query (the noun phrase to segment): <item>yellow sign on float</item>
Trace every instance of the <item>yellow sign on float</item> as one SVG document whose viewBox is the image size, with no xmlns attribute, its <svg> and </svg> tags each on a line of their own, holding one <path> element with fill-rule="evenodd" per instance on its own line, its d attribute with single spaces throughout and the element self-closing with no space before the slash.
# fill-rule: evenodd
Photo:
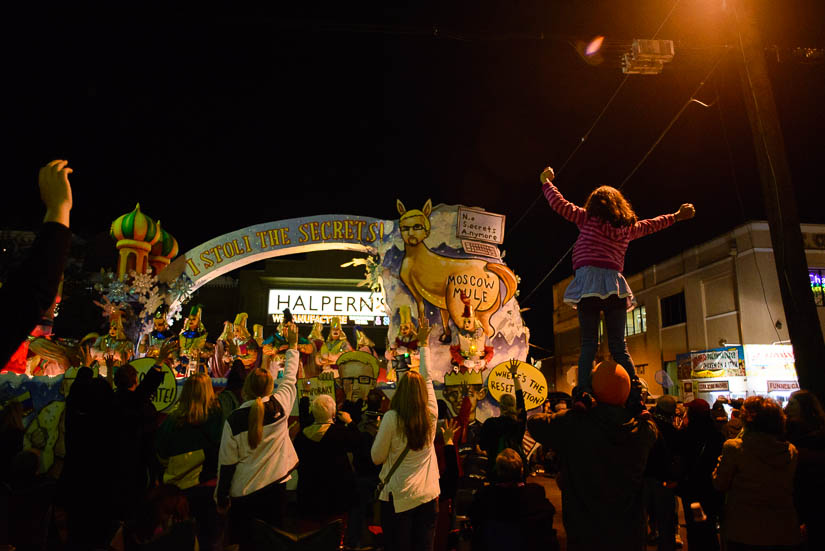
<svg viewBox="0 0 825 551">
<path fill-rule="evenodd" d="M 517 361 L 518 367 L 516 375 L 519 377 L 521 390 L 523 391 L 526 409 L 530 410 L 539 406 L 547 399 L 548 391 L 546 379 L 539 369 L 526 362 Z M 488 391 L 497 402 L 503 394 L 509 394 L 516 395 L 510 367 L 515 360 L 511 360 L 501 363 L 493 368 L 487 380 Z"/>
<path fill-rule="evenodd" d="M 163 379 L 156 392 L 151 396 L 151 400 L 157 411 L 161 412 L 167 410 L 176 402 L 177 394 L 177 384 L 175 374 L 171 367 L 164 364 L 162 368 L 163 375 Z M 143 379 L 155 363 L 155 358 L 140 358 L 129 363 L 135 368 L 138 373 L 139 382 Z"/>
</svg>

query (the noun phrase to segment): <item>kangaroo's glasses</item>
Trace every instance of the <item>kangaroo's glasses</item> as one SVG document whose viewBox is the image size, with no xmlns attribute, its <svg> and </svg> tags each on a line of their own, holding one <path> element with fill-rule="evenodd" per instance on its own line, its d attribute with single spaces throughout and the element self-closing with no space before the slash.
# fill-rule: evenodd
<svg viewBox="0 0 825 551">
<path fill-rule="evenodd" d="M 417 231 L 421 231 L 425 229 L 424 225 L 420 224 L 416 224 L 412 226 L 403 226 L 405 225 L 400 226 L 400 231 L 403 232 Z"/>
</svg>

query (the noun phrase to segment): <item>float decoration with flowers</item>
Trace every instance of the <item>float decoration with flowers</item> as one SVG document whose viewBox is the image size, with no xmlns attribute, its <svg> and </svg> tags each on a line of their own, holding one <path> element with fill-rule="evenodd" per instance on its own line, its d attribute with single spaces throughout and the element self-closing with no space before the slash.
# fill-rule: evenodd
<svg viewBox="0 0 825 551">
<path fill-rule="evenodd" d="M 192 281 L 185 273 L 171 278 L 168 273 L 160 275 L 178 253 L 179 247 L 176 239 L 157 222 L 142 212 L 138 203 L 133 210 L 116 218 L 111 224 L 110 235 L 115 241 L 119 253 L 117 271 L 103 271 L 93 280 L 93 287 L 100 299 L 93 302 L 101 308 L 103 317 L 110 321 L 116 315 L 126 338 L 132 343 L 144 343 L 135 351 L 140 355 L 148 354 L 153 348 L 144 338 L 153 332 L 158 333 L 159 325 L 163 328 L 159 333 L 167 333 L 172 322 L 181 318 L 182 307 L 191 297 Z"/>
</svg>

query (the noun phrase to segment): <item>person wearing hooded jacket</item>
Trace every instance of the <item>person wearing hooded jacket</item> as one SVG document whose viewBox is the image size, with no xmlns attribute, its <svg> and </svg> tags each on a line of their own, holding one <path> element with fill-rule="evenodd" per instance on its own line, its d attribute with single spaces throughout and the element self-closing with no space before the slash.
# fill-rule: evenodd
<svg viewBox="0 0 825 551">
<path fill-rule="evenodd" d="M 743 406 L 744 428 L 742 436 L 726 441 L 713 476 L 713 483 L 717 490 L 725 492 L 726 496 L 722 528 L 722 535 L 730 551 L 762 549 L 768 550 L 797 549 L 801 542 L 800 524 L 793 502 L 794 479 L 799 453 L 794 445 L 780 439 L 784 431 L 785 416 L 777 402 L 769 398 L 754 396 L 746 399 Z"/>
<path fill-rule="evenodd" d="M 554 414 L 537 414 L 528 419 L 528 429 L 531 435 L 546 448 L 552 449 L 558 454 L 560 465 L 559 487 L 562 493 L 562 511 L 569 551 L 596 550 L 641 551 L 645 544 L 645 525 L 643 511 L 642 484 L 647 458 L 657 436 L 656 427 L 652 420 L 634 417 L 623 407 L 630 392 L 630 380 L 626 371 L 614 362 L 601 362 L 593 371 L 592 382 L 596 403 L 591 409 L 573 409 Z"/>
</svg>

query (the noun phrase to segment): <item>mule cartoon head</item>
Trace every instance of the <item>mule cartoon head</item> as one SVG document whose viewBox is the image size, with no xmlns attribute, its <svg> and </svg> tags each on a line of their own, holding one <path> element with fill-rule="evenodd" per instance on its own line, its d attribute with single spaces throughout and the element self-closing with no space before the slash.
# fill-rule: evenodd
<svg viewBox="0 0 825 551">
<path fill-rule="evenodd" d="M 406 209 L 401 201 L 397 199 L 397 207 L 400 215 L 399 226 L 400 231 L 403 241 L 408 245 L 417 245 L 423 242 L 430 233 L 430 225 L 429 216 L 432 210 L 431 200 L 428 199 L 421 210 L 414 209 L 410 210 Z"/>
</svg>

